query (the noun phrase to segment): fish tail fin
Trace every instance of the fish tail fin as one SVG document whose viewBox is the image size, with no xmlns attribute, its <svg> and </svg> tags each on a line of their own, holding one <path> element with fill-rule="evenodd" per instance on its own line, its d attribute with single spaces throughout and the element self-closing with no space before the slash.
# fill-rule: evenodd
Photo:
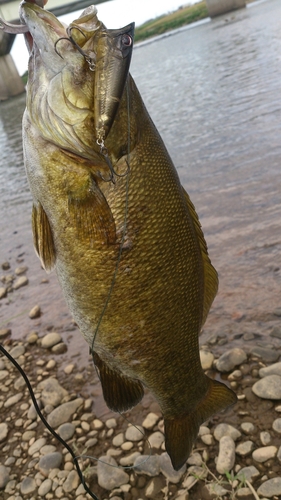
<svg viewBox="0 0 281 500">
<path fill-rule="evenodd" d="M 208 392 L 193 412 L 176 419 L 169 419 L 164 417 L 165 431 L 165 439 L 166 450 L 170 457 L 173 466 L 175 470 L 179 470 L 183 466 L 191 452 L 193 444 L 197 436 L 200 425 L 214 414 L 222 410 L 235 403 L 237 400 L 235 393 L 223 384 L 215 380 L 209 379 L 209 388 Z"/>
</svg>

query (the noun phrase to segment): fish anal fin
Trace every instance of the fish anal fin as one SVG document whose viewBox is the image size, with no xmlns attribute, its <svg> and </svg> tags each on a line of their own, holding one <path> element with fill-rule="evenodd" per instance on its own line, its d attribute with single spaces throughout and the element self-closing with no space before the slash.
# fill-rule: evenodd
<svg viewBox="0 0 281 500">
<path fill-rule="evenodd" d="M 124 375 L 119 371 L 109 368 L 107 364 L 103 362 L 99 356 L 95 353 L 93 353 L 93 360 L 98 369 L 103 392 L 104 399 L 108 407 L 115 412 L 123 412 L 128 410 L 139 403 L 143 397 L 144 393 L 142 384 L 138 380 L 130 378 Z"/>
<path fill-rule="evenodd" d="M 171 419 L 164 418 L 165 430 L 165 440 L 166 450 L 170 457 L 173 466 L 175 470 L 179 470 L 185 463 L 190 454 L 198 433 L 200 425 L 213 415 L 234 404 L 237 400 L 235 393 L 223 384 L 217 381 L 209 379 L 210 383 L 208 392 L 198 405 L 193 412 L 179 418 Z"/>
<path fill-rule="evenodd" d="M 33 204 L 32 213 L 32 222 L 33 240 L 35 249 L 41 261 L 43 267 L 48 273 L 54 268 L 56 260 L 56 254 L 54 242 L 51 227 L 47 216 L 40 202 L 37 207 Z"/>
<path fill-rule="evenodd" d="M 90 178 L 87 183 L 82 186 L 79 190 L 73 191 L 69 191 L 68 196 L 68 209 L 71 222 L 75 227 L 77 238 L 83 241 L 88 240 L 90 246 L 92 247 L 97 245 L 112 244 L 116 243 L 116 233 L 115 222 L 110 208 L 105 197 L 93 179 Z"/>
<path fill-rule="evenodd" d="M 218 277 L 217 272 L 211 263 L 208 253 L 207 243 L 206 243 L 199 219 L 194 206 L 184 188 L 182 186 L 183 193 L 190 215 L 191 215 L 195 231 L 197 235 L 201 253 L 203 263 L 204 281 L 204 293 L 203 308 L 202 327 L 205 322 L 210 308 L 213 301 L 217 293 L 218 287 Z"/>
</svg>

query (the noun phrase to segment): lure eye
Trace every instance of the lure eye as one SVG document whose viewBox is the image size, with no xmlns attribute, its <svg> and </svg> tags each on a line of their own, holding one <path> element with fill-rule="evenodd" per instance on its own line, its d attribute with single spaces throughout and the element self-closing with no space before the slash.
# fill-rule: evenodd
<svg viewBox="0 0 281 500">
<path fill-rule="evenodd" d="M 121 39 L 122 45 L 126 47 L 130 47 L 132 44 L 132 39 L 128 34 L 124 34 Z"/>
</svg>

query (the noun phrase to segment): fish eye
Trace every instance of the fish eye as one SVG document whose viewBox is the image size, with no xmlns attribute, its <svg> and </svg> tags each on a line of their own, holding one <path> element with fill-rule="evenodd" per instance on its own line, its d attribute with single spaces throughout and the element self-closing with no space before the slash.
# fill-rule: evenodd
<svg viewBox="0 0 281 500">
<path fill-rule="evenodd" d="M 129 47 L 132 45 L 132 37 L 131 37 L 127 34 L 123 34 L 125 35 L 122 35 L 121 41 L 124 46 Z"/>
</svg>

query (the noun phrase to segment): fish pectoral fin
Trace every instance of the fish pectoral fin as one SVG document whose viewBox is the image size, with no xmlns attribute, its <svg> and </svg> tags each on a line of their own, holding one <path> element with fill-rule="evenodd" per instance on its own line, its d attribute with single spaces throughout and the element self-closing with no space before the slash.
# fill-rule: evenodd
<svg viewBox="0 0 281 500">
<path fill-rule="evenodd" d="M 235 403 L 237 400 L 235 393 L 223 384 L 217 381 L 209 379 L 210 383 L 208 392 L 193 412 L 179 418 L 173 419 L 167 419 L 164 415 L 165 435 L 165 440 L 166 450 L 170 457 L 173 466 L 175 470 L 179 470 L 185 463 L 190 454 L 198 433 L 200 425 L 214 414 L 222 410 Z"/>
<path fill-rule="evenodd" d="M 114 244 L 116 241 L 116 233 L 115 222 L 111 210 L 105 197 L 93 179 L 90 179 L 90 183 L 82 187 L 84 188 L 77 191 L 70 191 L 68 195 L 68 206 L 69 214 L 76 230 L 77 238 L 81 240 L 88 240 L 90 247 L 99 244 Z"/>
<path fill-rule="evenodd" d="M 216 270 L 212 265 L 208 253 L 207 243 L 206 243 L 199 219 L 194 206 L 184 188 L 182 187 L 184 197 L 190 214 L 192 218 L 194 228 L 197 235 L 203 262 L 204 282 L 203 314 L 202 323 L 201 327 L 205 323 L 209 310 L 218 290 L 218 276 Z"/>
<path fill-rule="evenodd" d="M 123 412 L 128 410 L 139 403 L 143 397 L 144 393 L 142 384 L 137 380 L 132 379 L 124 375 L 119 371 L 109 368 L 96 353 L 93 353 L 93 360 L 98 369 L 103 392 L 104 399 L 108 407 L 112 410 L 118 412 Z"/>
<path fill-rule="evenodd" d="M 40 202 L 37 207 L 33 204 L 32 213 L 32 227 L 34 247 L 44 269 L 49 272 L 54 268 L 56 260 L 56 254 L 54 242 L 51 227 L 47 216 Z"/>
</svg>

